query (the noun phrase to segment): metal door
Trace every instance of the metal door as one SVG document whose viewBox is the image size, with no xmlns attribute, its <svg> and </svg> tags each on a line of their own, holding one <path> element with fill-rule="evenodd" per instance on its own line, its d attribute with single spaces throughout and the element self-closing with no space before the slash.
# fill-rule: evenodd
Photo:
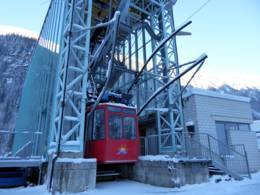
<svg viewBox="0 0 260 195">
<path fill-rule="evenodd" d="M 216 125 L 217 137 L 220 142 L 219 143 L 219 153 L 222 155 L 228 155 L 229 153 L 228 146 L 227 148 L 228 143 L 227 134 L 225 127 L 225 124 L 222 122 L 216 122 Z"/>
</svg>

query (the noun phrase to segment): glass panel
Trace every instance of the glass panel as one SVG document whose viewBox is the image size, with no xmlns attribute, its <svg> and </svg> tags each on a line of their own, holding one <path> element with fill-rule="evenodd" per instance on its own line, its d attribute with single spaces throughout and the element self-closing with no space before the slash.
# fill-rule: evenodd
<svg viewBox="0 0 260 195">
<path fill-rule="evenodd" d="M 122 120 L 120 116 L 118 115 L 111 115 L 109 118 L 109 125 L 110 137 L 116 139 L 121 139 L 122 137 Z"/>
<path fill-rule="evenodd" d="M 221 155 L 226 155 L 230 154 L 229 150 L 228 149 L 225 145 L 229 144 L 228 143 L 227 133 L 225 127 L 225 123 L 221 122 L 216 122 L 217 137 L 221 142 L 222 143 L 218 143 L 219 151 Z M 222 144 L 223 143 L 225 144 Z"/>
<path fill-rule="evenodd" d="M 257 141 L 258 147 L 260 150 L 260 133 L 257 132 L 256 134 L 257 136 Z"/>
<path fill-rule="evenodd" d="M 249 131 L 250 129 L 249 124 L 247 124 L 243 123 L 245 124 L 241 123 L 239 125 L 239 130 Z"/>
<path fill-rule="evenodd" d="M 95 113 L 94 123 L 95 125 L 94 124 L 93 136 L 93 140 L 97 140 L 104 139 L 105 137 L 105 115 L 104 110 L 96 110 Z"/>
<path fill-rule="evenodd" d="M 228 130 L 238 130 L 238 124 L 236 123 L 225 123 L 225 129 Z"/>
<path fill-rule="evenodd" d="M 124 120 L 124 138 L 129 139 L 135 139 L 136 137 L 135 121 L 136 120 L 132 117 L 125 117 Z"/>
<path fill-rule="evenodd" d="M 93 115 L 92 115 L 88 117 L 86 117 L 87 127 L 86 125 L 87 129 L 86 134 L 86 139 L 87 141 L 91 140 L 93 136 L 92 137 L 93 131 Z"/>
</svg>

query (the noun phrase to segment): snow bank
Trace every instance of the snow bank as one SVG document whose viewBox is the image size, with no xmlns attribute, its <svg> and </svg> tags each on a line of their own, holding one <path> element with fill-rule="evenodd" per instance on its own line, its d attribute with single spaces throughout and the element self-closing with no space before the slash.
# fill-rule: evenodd
<svg viewBox="0 0 260 195">
<path fill-rule="evenodd" d="M 59 158 L 58 157 L 57 162 L 70 162 L 76 164 L 78 164 L 84 162 L 96 162 L 96 159 L 92 158 L 91 159 L 77 158 Z"/>
<path fill-rule="evenodd" d="M 168 155 L 147 155 L 145 156 L 141 156 L 140 155 L 139 160 L 152 161 L 172 161 L 177 163 L 178 161 L 179 163 L 179 159 L 172 157 L 171 157 Z"/>
<path fill-rule="evenodd" d="M 95 190 L 77 194 L 80 195 L 115 195 L 119 194 L 130 195 L 149 195 L 153 194 L 160 195 L 167 195 L 165 194 L 174 195 L 174 194 L 181 195 L 259 195 L 260 189 L 260 172 L 252 175 L 252 180 L 248 179 L 245 179 L 241 181 L 226 180 L 227 176 L 215 176 L 211 179 L 209 183 L 198 184 L 194 185 L 187 185 L 180 188 L 170 188 L 158 187 L 132 181 L 125 180 L 108 182 L 98 182 Z M 45 185 L 42 186 L 22 188 L 16 188 L 0 189 L 0 195 L 28 195 L 30 194 L 45 195 L 49 194 Z M 216 184 L 216 178 L 221 178 L 223 179 Z"/>
</svg>

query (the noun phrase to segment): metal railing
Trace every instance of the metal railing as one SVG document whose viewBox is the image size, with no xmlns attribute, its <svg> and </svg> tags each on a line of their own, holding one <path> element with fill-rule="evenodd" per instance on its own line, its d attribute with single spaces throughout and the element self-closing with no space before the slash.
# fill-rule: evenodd
<svg viewBox="0 0 260 195">
<path fill-rule="evenodd" d="M 195 133 L 197 134 L 184 133 L 184 138 L 183 143 L 176 143 L 176 148 L 184 148 L 184 150 L 181 154 L 186 156 L 187 158 L 194 159 L 194 158 L 199 159 L 207 159 L 211 160 L 212 164 L 223 171 L 233 176 L 239 180 L 240 175 L 247 174 L 249 178 L 251 178 L 248 160 L 247 155 L 245 148 L 243 144 L 235 145 L 228 145 L 225 143 L 208 134 L 204 133 Z M 144 155 L 150 155 L 163 154 L 159 150 L 159 135 L 150 135 L 146 137 L 141 137 L 141 153 Z M 172 136 L 177 136 L 174 134 L 170 134 Z M 170 136 L 166 134 L 162 136 Z"/>
<path fill-rule="evenodd" d="M 42 156 L 40 151 L 39 153 L 40 147 L 39 149 L 39 144 L 41 141 L 42 137 L 42 133 L 40 132 L 21 131 L 17 132 L 17 131 L 0 130 L 0 159 L 21 158 L 25 159 L 30 158 L 41 158 Z"/>
</svg>

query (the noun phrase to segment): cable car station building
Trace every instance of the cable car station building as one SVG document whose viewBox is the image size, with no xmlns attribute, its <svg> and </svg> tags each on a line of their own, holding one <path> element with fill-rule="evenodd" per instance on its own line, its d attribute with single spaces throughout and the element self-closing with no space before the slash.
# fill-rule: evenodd
<svg viewBox="0 0 260 195">
<path fill-rule="evenodd" d="M 242 171 L 242 165 L 235 161 L 236 156 L 241 160 L 239 156 L 246 153 L 251 173 L 260 170 L 260 151 L 257 146 L 257 139 L 256 132 L 252 131 L 250 127 L 253 121 L 252 116 L 252 112 L 250 106 L 250 98 L 239 96 L 224 94 L 207 90 L 199 89 L 194 89 L 188 91 L 183 97 L 185 122 L 188 133 L 200 134 L 208 134 L 216 139 L 210 138 L 212 141 L 212 148 L 219 152 L 219 154 L 229 162 L 230 166 L 236 167 L 237 171 Z"/>
</svg>

